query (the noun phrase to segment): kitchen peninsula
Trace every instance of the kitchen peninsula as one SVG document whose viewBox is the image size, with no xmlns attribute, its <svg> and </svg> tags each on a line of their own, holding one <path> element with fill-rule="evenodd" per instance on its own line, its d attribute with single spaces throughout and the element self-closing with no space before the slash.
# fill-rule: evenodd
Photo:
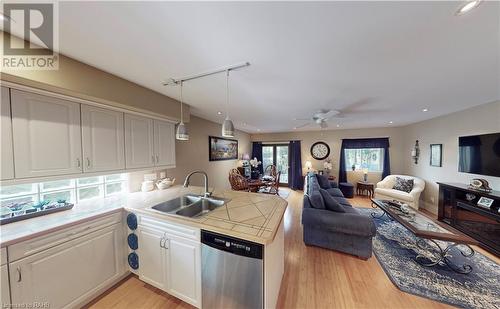
<svg viewBox="0 0 500 309">
<path fill-rule="evenodd" d="M 284 238 L 283 217 L 288 203 L 279 197 L 252 193 L 214 190 L 213 196 L 227 200 L 225 204 L 202 216 L 190 218 L 161 213 L 150 207 L 186 194 L 200 195 L 204 188 L 175 186 L 166 190 L 132 193 L 125 196 L 80 203 L 71 210 L 1 226 L 2 270 L 9 273 L 12 303 L 48 302 L 54 307 L 77 307 L 89 302 L 131 272 L 136 274 L 142 280 L 201 309 L 203 292 L 202 283 L 202 272 L 206 277 L 211 274 L 204 271 L 213 269 L 204 265 L 202 254 L 202 233 L 210 233 L 257 245 L 262 245 L 262 307 L 273 308 L 276 304 L 284 268 Z M 138 257 L 138 269 L 127 267 L 127 256 L 135 250 Z M 137 230 L 128 229 L 125 218 L 132 213 L 137 216 Z M 137 235 L 138 246 L 134 250 L 129 247 L 126 240 L 131 233 Z M 85 278 L 84 282 L 75 283 L 76 278 Z M 49 282 L 51 289 L 43 289 Z M 212 293 L 211 297 L 220 297 Z M 66 292 L 54 293 L 62 290 Z"/>
</svg>

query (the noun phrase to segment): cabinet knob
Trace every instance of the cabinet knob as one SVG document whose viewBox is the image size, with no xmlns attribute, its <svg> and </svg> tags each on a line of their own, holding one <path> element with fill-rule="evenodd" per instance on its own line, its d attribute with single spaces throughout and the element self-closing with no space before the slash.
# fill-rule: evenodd
<svg viewBox="0 0 500 309">
<path fill-rule="evenodd" d="M 80 168 L 81 167 L 81 163 L 80 158 L 77 158 L 77 167 Z"/>
</svg>

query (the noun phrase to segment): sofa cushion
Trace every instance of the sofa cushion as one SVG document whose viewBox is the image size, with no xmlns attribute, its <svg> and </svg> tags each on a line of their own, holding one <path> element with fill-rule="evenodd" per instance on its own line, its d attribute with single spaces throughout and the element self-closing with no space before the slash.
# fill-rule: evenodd
<svg viewBox="0 0 500 309">
<path fill-rule="evenodd" d="M 327 176 L 321 175 L 317 174 L 319 175 L 316 175 L 319 186 L 323 189 L 328 189 L 332 188 Z"/>
<path fill-rule="evenodd" d="M 361 215 L 359 211 L 360 210 L 355 209 L 354 207 L 345 205 L 340 205 L 344 208 L 344 212 L 347 213 L 356 214 Z"/>
<path fill-rule="evenodd" d="M 333 197 L 336 201 L 342 205 L 343 205 L 347 206 L 352 207 L 352 206 L 346 198 L 342 197 Z"/>
<path fill-rule="evenodd" d="M 327 190 L 329 194 L 335 197 L 344 197 L 341 191 L 339 190 L 341 189 L 335 188 L 329 188 L 331 189 L 326 189 L 326 192 Z"/>
<path fill-rule="evenodd" d="M 415 201 L 414 200 L 414 196 L 410 194 L 405 192 L 393 189 L 376 188 L 375 190 L 375 194 L 377 198 L 381 195 L 388 198 L 411 202 Z"/>
<path fill-rule="evenodd" d="M 309 195 L 309 200 L 312 207 L 318 209 L 325 209 L 325 203 L 321 193 L 320 192 L 319 190 L 320 189 L 312 191 Z"/>
<path fill-rule="evenodd" d="M 323 198 L 325 207 L 328 211 L 329 210 L 337 212 L 345 212 L 344 208 L 340 205 L 340 203 L 333 198 L 326 190 L 322 189 L 319 190 Z"/>
<path fill-rule="evenodd" d="M 405 179 L 400 177 L 396 177 L 395 183 L 393 187 L 394 190 L 397 190 L 409 193 L 413 189 L 414 183 L 414 179 Z"/>
</svg>

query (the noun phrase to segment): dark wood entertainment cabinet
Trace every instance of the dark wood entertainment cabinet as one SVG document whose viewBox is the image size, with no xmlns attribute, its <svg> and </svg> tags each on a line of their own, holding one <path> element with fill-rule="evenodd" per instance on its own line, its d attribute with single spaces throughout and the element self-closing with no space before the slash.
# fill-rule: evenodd
<svg viewBox="0 0 500 309">
<path fill-rule="evenodd" d="M 485 192 L 470 189 L 467 185 L 456 183 L 439 183 L 439 197 L 438 220 L 448 224 L 477 240 L 480 242 L 480 246 L 500 257 L 500 213 L 498 212 L 500 207 L 500 191 Z M 480 197 L 485 197 L 495 200 L 489 209 L 476 205 Z"/>
</svg>

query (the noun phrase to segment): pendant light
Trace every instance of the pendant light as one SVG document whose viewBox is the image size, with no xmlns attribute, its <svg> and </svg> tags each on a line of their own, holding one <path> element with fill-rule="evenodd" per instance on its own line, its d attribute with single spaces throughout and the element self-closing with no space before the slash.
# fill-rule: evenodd
<svg viewBox="0 0 500 309">
<path fill-rule="evenodd" d="M 231 70 L 227 70 L 226 73 L 226 117 L 223 123 L 222 128 L 222 136 L 225 137 L 234 137 L 234 127 L 233 123 L 230 119 L 228 114 L 229 104 L 229 71 Z"/>
<path fill-rule="evenodd" d="M 189 134 L 187 128 L 184 123 L 183 120 L 183 83 L 181 80 L 180 85 L 180 98 L 181 114 L 180 118 L 181 120 L 179 124 L 177 125 L 176 134 L 176 139 L 178 140 L 185 141 L 189 140 Z"/>
</svg>

